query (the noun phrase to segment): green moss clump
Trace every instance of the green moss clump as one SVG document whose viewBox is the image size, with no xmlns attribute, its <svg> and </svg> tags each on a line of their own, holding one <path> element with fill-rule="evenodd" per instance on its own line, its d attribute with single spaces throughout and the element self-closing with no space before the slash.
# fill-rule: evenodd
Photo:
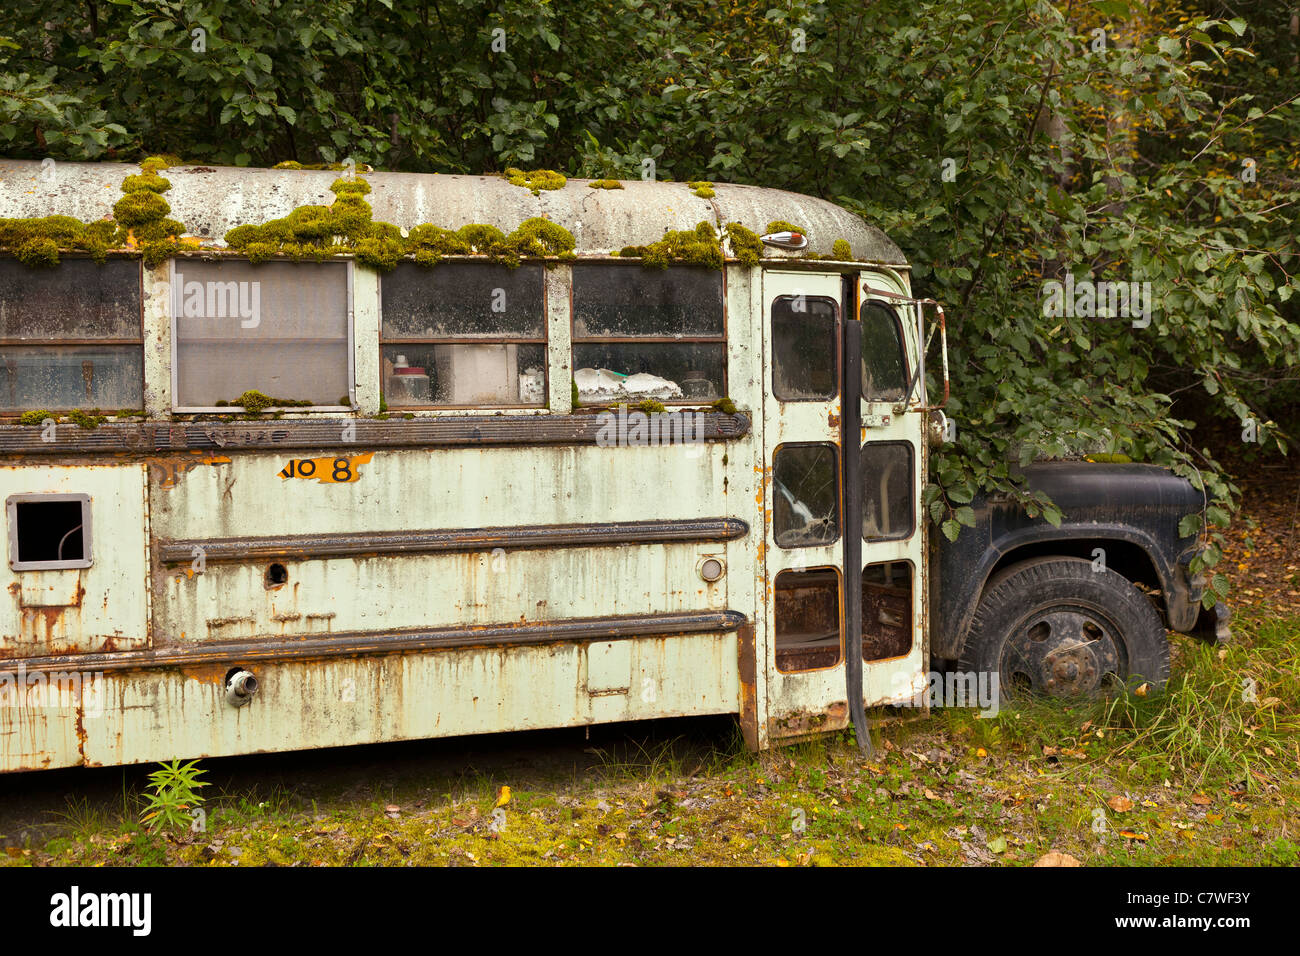
<svg viewBox="0 0 1300 956">
<path fill-rule="evenodd" d="M 346 193 L 352 193 L 360 195 L 365 195 L 371 193 L 371 186 L 366 180 L 359 178 L 338 178 L 333 183 L 330 188 L 335 194 L 341 196 Z"/>
<path fill-rule="evenodd" d="M 143 174 L 128 176 L 122 183 L 121 188 L 124 193 L 128 193 L 140 191 L 149 191 L 160 193 L 168 191 L 171 187 L 170 181 L 160 176 L 152 169 Z"/>
<path fill-rule="evenodd" d="M 660 401 L 653 399 L 645 399 L 637 404 L 635 408 L 640 411 L 649 414 L 658 413 L 662 413 L 666 411 L 666 406 Z"/>
<path fill-rule="evenodd" d="M 144 189 L 128 193 L 113 206 L 115 220 L 128 228 L 133 228 L 164 217 L 170 212 L 170 205 L 156 192 Z"/>
<path fill-rule="evenodd" d="M 106 417 L 98 413 L 98 408 L 92 414 L 80 409 L 74 409 L 69 414 L 69 420 L 84 429 L 93 430 L 106 421 Z"/>
<path fill-rule="evenodd" d="M 310 407 L 313 403 L 308 400 L 294 400 L 270 397 L 257 390 L 247 390 L 236 399 L 228 403 L 231 406 L 242 406 L 248 413 L 256 415 L 272 407 Z"/>
<path fill-rule="evenodd" d="M 702 221 L 692 230 L 670 231 L 660 240 L 645 246 L 628 246 L 619 251 L 619 257 L 640 257 L 644 266 L 654 268 L 665 268 L 672 262 L 699 265 L 721 269 L 723 264 L 722 248 L 717 231 L 706 221 Z"/>
<path fill-rule="evenodd" d="M 768 223 L 765 232 L 767 234 L 785 231 L 795 232 L 806 235 L 806 231 L 801 227 L 784 220 L 773 220 Z"/>
<path fill-rule="evenodd" d="M 295 160 L 287 160 L 276 164 L 271 168 L 282 170 L 342 171 L 348 168 L 346 164 L 341 162 L 327 163 L 304 164 Z M 358 164 L 357 169 L 367 171 L 371 168 L 363 164 Z"/>
<path fill-rule="evenodd" d="M 54 240 L 47 238 L 37 238 L 24 241 L 15 251 L 15 256 L 22 263 L 33 268 L 44 268 L 56 266 L 60 262 L 58 245 Z"/>
<path fill-rule="evenodd" d="M 852 261 L 853 258 L 851 246 L 847 240 L 841 238 L 834 241 L 832 247 L 832 258 L 842 261 Z"/>
<path fill-rule="evenodd" d="M 734 222 L 725 225 L 725 231 L 729 239 L 733 256 L 739 261 L 747 265 L 757 265 L 762 255 L 762 244 L 759 236 L 739 223 Z"/>
<path fill-rule="evenodd" d="M 705 181 L 693 181 L 687 183 L 688 187 L 692 189 L 694 195 L 703 198 L 713 198 L 716 194 L 711 182 Z"/>
<path fill-rule="evenodd" d="M 507 240 L 513 250 L 519 255 L 532 255 L 539 256 L 554 255 L 567 258 L 574 250 L 576 243 L 575 237 L 566 229 L 548 220 L 538 217 L 533 217 L 526 220 L 510 234 Z"/>
<path fill-rule="evenodd" d="M 276 169 L 285 169 L 300 170 L 304 168 L 304 165 L 294 160 L 287 160 L 276 164 L 271 168 Z"/>
<path fill-rule="evenodd" d="M 184 165 L 182 158 L 173 154 L 159 154 L 147 157 L 140 165 L 146 175 L 155 173 L 160 170 L 176 166 Z"/>
<path fill-rule="evenodd" d="M 49 418 L 57 421 L 57 416 L 45 409 L 27 411 L 19 416 L 17 420 L 19 425 L 40 426 Z"/>
<path fill-rule="evenodd" d="M 477 254 L 497 257 L 507 254 L 507 235 L 495 226 L 487 224 L 467 224 L 456 231 L 456 237 L 468 248 L 468 254 Z"/>
<path fill-rule="evenodd" d="M 360 241 L 355 248 L 356 258 L 361 262 L 381 271 L 391 271 L 404 254 L 404 248 L 402 243 L 389 239 L 372 237 Z"/>
<path fill-rule="evenodd" d="M 576 383 L 576 379 L 571 379 L 571 408 L 576 409 L 581 406 L 579 389 Z"/>
<path fill-rule="evenodd" d="M 599 179 L 592 181 L 588 184 L 590 188 L 611 190 L 618 189 L 625 189 L 621 181 L 612 179 Z"/>
<path fill-rule="evenodd" d="M 506 168 L 504 175 L 507 181 L 513 185 L 527 188 L 535 195 L 539 195 L 540 190 L 554 190 L 562 188 L 567 182 L 566 176 L 553 170 L 535 170 L 526 172 L 515 168 Z"/>
<path fill-rule="evenodd" d="M 735 415 L 737 410 L 735 405 L 730 398 L 724 397 L 712 403 L 710 407 L 715 410 L 730 415 Z"/>
</svg>

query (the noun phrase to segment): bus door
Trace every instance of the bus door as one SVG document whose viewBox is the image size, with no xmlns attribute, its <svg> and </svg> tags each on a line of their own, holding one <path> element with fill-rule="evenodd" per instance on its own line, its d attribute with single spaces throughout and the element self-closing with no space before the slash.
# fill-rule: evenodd
<svg viewBox="0 0 1300 956">
<path fill-rule="evenodd" d="M 763 283 L 765 376 L 763 421 L 765 546 L 766 736 L 772 743 L 849 725 L 849 649 L 857 643 L 846 634 L 846 621 L 859 621 L 863 706 L 911 699 L 924 684 L 923 590 L 923 526 L 918 519 L 920 482 L 925 464 L 922 431 L 924 396 L 919 365 L 920 311 L 892 276 L 766 272 Z"/>
</svg>

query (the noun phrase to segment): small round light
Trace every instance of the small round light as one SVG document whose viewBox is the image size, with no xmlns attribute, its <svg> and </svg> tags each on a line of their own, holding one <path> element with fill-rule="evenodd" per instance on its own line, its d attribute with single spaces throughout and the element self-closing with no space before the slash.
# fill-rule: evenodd
<svg viewBox="0 0 1300 956">
<path fill-rule="evenodd" d="M 699 575 L 707 582 L 712 583 L 717 581 L 724 574 L 724 566 L 721 560 L 711 557 L 703 560 L 699 566 Z"/>
</svg>

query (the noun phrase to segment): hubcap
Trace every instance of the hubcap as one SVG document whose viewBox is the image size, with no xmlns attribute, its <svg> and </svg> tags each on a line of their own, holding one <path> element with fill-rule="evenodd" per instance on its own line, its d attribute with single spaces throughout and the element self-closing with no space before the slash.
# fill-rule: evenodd
<svg viewBox="0 0 1300 956">
<path fill-rule="evenodd" d="M 1059 697 L 1095 695 L 1122 673 L 1124 659 L 1123 644 L 1115 627 L 1101 613 L 1085 607 L 1069 605 L 1047 608 L 1024 619 L 1003 645 L 999 670 L 1003 693 L 1008 696 L 1027 693 Z"/>
</svg>

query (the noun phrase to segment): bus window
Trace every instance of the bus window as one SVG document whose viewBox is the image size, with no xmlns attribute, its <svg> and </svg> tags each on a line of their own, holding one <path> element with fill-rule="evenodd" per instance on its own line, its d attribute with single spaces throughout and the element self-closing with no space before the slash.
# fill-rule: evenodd
<svg viewBox="0 0 1300 956">
<path fill-rule="evenodd" d="M 895 310 L 877 301 L 869 301 L 863 305 L 860 313 L 862 328 L 862 396 L 867 401 L 900 401 L 905 398 L 907 389 L 907 369 L 901 324 Z"/>
<path fill-rule="evenodd" d="M 773 395 L 783 401 L 831 400 L 838 392 L 836 369 L 838 354 L 838 310 L 835 302 L 825 296 L 779 296 L 772 304 L 771 313 L 773 350 Z"/>
<path fill-rule="evenodd" d="M 805 570 L 783 570 L 776 575 L 774 593 L 776 666 L 780 672 L 794 672 L 818 669 L 837 665 L 841 658 L 841 641 L 839 589 L 839 575 L 835 568 L 814 568 Z"/>
<path fill-rule="evenodd" d="M 573 367 L 580 400 L 591 404 L 653 399 L 665 402 L 711 401 L 726 396 L 726 362 L 722 271 L 693 266 L 673 266 L 663 270 L 646 269 L 638 264 L 600 263 L 575 263 L 572 267 L 573 335 Z"/>
<path fill-rule="evenodd" d="M 797 548 L 830 544 L 839 538 L 838 462 L 834 444 L 784 444 L 776 450 L 773 461 L 773 485 L 774 533 L 777 545 L 783 548 Z"/>
<path fill-rule="evenodd" d="M 172 279 L 173 332 L 175 353 L 173 405 L 179 410 L 220 410 L 233 404 L 246 390 L 255 390 L 273 398 L 311 405 L 337 407 L 350 392 L 351 356 L 349 320 L 350 270 L 348 263 L 269 262 L 255 265 L 243 260 L 203 261 L 177 258 Z"/>
<path fill-rule="evenodd" d="M 523 264 L 514 269 L 490 263 L 443 262 L 432 268 L 405 261 L 381 279 L 381 333 L 383 390 L 388 407 L 475 406 L 544 406 L 546 401 L 546 347 L 544 269 L 540 264 Z"/>
<path fill-rule="evenodd" d="M 0 410 L 99 408 L 140 408 L 143 404 L 143 358 L 141 274 L 139 261 L 119 259 L 99 264 L 91 260 L 65 258 L 56 268 L 35 270 L 11 258 L 0 262 Z"/>
<path fill-rule="evenodd" d="M 869 661 L 905 656 L 912 648 L 912 564 L 907 561 L 894 561 L 867 565 L 863 570 L 862 636 L 863 640 L 863 659 Z"/>
<path fill-rule="evenodd" d="M 912 446 L 905 442 L 872 442 L 861 447 L 861 489 L 863 513 L 862 535 L 865 541 L 873 541 L 906 538 L 912 534 L 914 525 L 913 456 Z"/>
</svg>

